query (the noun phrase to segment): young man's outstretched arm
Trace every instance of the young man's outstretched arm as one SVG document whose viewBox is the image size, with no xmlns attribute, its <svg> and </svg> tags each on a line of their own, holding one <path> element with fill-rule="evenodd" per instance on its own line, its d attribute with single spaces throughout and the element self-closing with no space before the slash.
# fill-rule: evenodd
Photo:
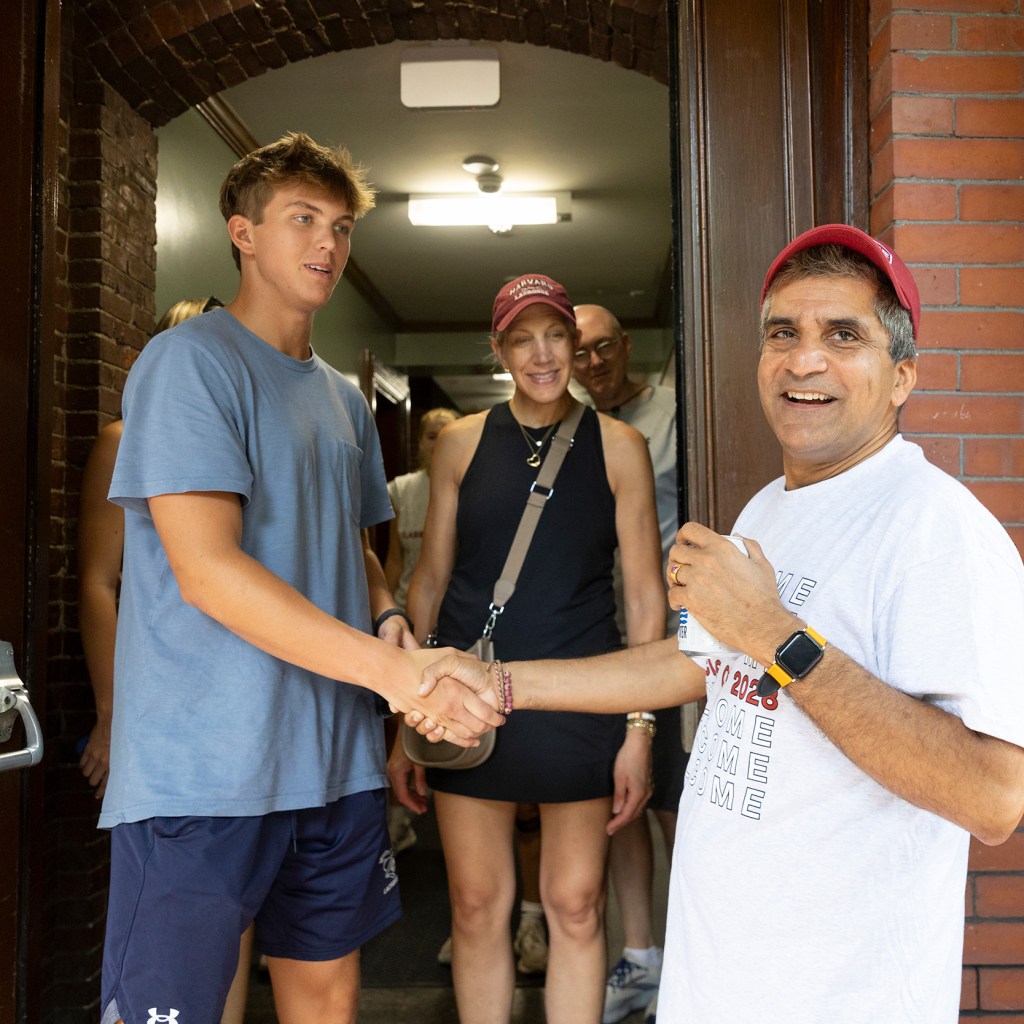
<svg viewBox="0 0 1024 1024">
<path fill-rule="evenodd" d="M 193 492 L 155 496 L 149 500 L 150 511 L 184 601 L 200 610 L 248 642 L 274 656 L 328 678 L 341 679 L 373 689 L 400 711 L 418 710 L 446 727 L 445 739 L 466 742 L 504 719 L 472 692 L 452 680 L 445 680 L 436 692 L 425 698 L 418 695 L 421 668 L 438 657 L 435 651 L 405 651 L 355 630 L 314 605 L 295 589 L 242 550 L 242 512 L 237 494 L 222 492 Z"/>
</svg>

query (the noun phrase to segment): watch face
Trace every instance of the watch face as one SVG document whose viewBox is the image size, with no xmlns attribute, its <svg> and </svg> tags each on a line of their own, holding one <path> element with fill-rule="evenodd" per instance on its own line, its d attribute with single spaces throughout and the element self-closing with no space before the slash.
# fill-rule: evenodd
<svg viewBox="0 0 1024 1024">
<path fill-rule="evenodd" d="M 793 634 L 778 650 L 776 654 L 776 661 L 787 673 L 795 679 L 801 678 L 809 672 L 823 656 L 823 648 L 803 631 Z"/>
</svg>

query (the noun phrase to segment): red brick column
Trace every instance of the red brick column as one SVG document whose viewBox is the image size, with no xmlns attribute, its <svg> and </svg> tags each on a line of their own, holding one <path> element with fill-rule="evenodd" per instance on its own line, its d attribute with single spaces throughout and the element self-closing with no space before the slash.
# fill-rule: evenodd
<svg viewBox="0 0 1024 1024">
<path fill-rule="evenodd" d="M 912 267 L 923 300 L 918 389 L 902 414 L 903 431 L 922 445 L 931 460 L 962 480 L 1004 525 L 1024 552 L 1024 74 L 1024 10 L 1018 0 L 872 0 L 870 54 L 871 232 L 888 240 Z M 999 1021 L 1024 1023 L 1024 833 L 1019 829 L 1006 845 L 992 850 L 974 842 L 967 888 L 962 1020 L 998 1017 Z"/>
</svg>

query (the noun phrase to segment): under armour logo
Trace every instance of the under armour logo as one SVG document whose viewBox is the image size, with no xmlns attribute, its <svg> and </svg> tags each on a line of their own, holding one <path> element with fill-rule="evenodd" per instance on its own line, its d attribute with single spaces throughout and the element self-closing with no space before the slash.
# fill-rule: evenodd
<svg viewBox="0 0 1024 1024">
<path fill-rule="evenodd" d="M 167 1014 L 158 1014 L 157 1009 L 153 1007 L 148 1010 L 150 1016 L 146 1024 L 171 1024 L 178 1019 L 179 1013 L 178 1009 L 170 1008 Z"/>
</svg>

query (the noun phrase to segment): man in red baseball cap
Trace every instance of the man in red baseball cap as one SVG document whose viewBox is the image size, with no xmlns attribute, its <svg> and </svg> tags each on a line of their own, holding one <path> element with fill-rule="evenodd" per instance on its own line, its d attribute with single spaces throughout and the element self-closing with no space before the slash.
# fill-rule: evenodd
<svg viewBox="0 0 1024 1024">
<path fill-rule="evenodd" d="M 758 386 L 762 406 L 782 449 L 783 475 L 752 497 L 733 526 L 748 555 L 703 525 L 688 522 L 678 533 L 666 573 L 672 607 L 684 606 L 728 650 L 692 660 L 663 640 L 596 658 L 506 664 L 514 708 L 626 710 L 707 698 L 679 808 L 657 1020 L 662 1024 L 753 1019 L 763 1024 L 848 1024 L 897 1020 L 902 1024 L 956 1024 L 960 997 L 964 888 L 970 835 L 991 846 L 1007 840 L 1024 814 L 1024 718 L 1016 637 L 1024 620 L 1024 565 L 1007 533 L 962 484 L 927 462 L 920 447 L 900 437 L 897 419 L 915 384 L 920 302 L 911 274 L 892 249 L 845 225 L 827 225 L 801 235 L 770 265 L 761 298 Z M 450 671 L 481 693 L 490 680 L 479 665 L 454 656 L 428 670 L 429 677 Z"/>
<path fill-rule="evenodd" d="M 919 292 L 908 268 L 896 254 L 860 230 L 844 225 L 825 225 L 801 234 L 778 255 L 768 270 L 761 293 L 759 388 L 763 410 L 783 449 L 783 464 L 789 488 L 836 475 L 884 448 L 897 434 L 897 416 L 916 382 L 916 337 L 920 316 Z"/>
</svg>

